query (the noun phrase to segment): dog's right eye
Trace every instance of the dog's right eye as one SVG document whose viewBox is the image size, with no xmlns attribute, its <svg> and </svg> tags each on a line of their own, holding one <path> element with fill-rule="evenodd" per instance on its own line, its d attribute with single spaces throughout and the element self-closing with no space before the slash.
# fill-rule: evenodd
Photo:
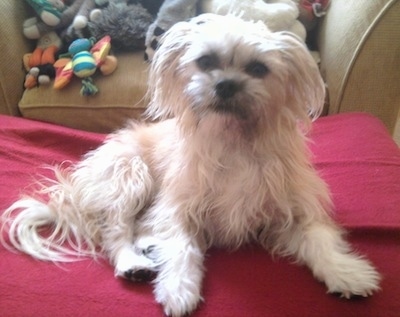
<svg viewBox="0 0 400 317">
<path fill-rule="evenodd" d="M 196 60 L 196 63 L 199 68 L 204 71 L 209 70 L 211 70 L 217 68 L 219 64 L 219 61 L 217 56 L 213 54 L 209 55 L 206 55 L 202 56 Z"/>
<path fill-rule="evenodd" d="M 245 67 L 246 74 L 247 73 L 256 78 L 262 78 L 269 73 L 269 68 L 261 62 L 254 61 L 250 63 Z"/>
</svg>

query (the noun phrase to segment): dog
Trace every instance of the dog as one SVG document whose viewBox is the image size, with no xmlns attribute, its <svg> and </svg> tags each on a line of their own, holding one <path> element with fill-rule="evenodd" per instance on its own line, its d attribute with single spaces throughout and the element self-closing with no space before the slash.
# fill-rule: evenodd
<svg viewBox="0 0 400 317">
<path fill-rule="evenodd" d="M 57 262 L 73 261 L 82 256 L 106 256 L 114 267 L 116 276 L 132 280 L 153 280 L 155 299 L 169 316 L 181 316 L 193 312 L 201 300 L 201 288 L 204 271 L 203 262 L 206 250 L 212 246 L 236 249 L 248 243 L 257 243 L 273 254 L 291 257 L 298 263 L 307 265 L 317 279 L 325 283 L 329 293 L 338 293 L 347 298 L 354 295 L 368 296 L 379 290 L 380 275 L 368 260 L 353 252 L 343 237 L 343 231 L 331 218 L 333 206 L 327 186 L 312 166 L 307 144 L 307 133 L 313 121 L 322 111 L 325 88 L 317 66 L 304 44 L 294 35 L 284 32 L 271 33 L 262 23 L 246 22 L 237 17 L 206 14 L 174 25 L 166 34 L 149 67 L 149 104 L 147 112 L 151 122 L 131 122 L 124 128 L 108 136 L 99 148 L 88 153 L 81 161 L 71 165 L 55 167 L 55 181 L 40 190 L 48 199 L 22 198 L 4 212 L 1 229 L 9 236 L 1 242 L 39 259 Z M 46 225 L 53 225 L 50 235 L 39 234 L 39 229 Z"/>
</svg>

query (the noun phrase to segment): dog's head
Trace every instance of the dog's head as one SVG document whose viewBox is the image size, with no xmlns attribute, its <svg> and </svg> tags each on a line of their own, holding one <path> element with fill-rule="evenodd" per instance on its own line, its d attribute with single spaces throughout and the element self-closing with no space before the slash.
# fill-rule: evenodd
<svg viewBox="0 0 400 317">
<path fill-rule="evenodd" d="M 312 117 L 318 116 L 322 109 L 324 98 L 324 86 L 316 64 L 304 44 L 292 34 L 283 32 L 272 33 L 262 23 L 246 22 L 235 16 L 220 16 L 212 14 L 203 14 L 189 21 L 177 23 L 166 33 L 150 67 L 149 82 L 149 92 L 151 100 L 147 113 L 154 118 L 176 117 L 184 125 L 198 126 L 207 121 L 209 126 L 224 125 L 223 129 L 243 127 L 250 130 L 274 126 L 281 126 L 302 121 L 306 126 Z"/>
</svg>

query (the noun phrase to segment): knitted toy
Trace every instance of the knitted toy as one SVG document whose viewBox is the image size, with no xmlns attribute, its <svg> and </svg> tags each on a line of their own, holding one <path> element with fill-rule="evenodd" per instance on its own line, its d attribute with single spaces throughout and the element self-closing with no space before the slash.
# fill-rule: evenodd
<svg viewBox="0 0 400 317">
<path fill-rule="evenodd" d="M 54 31 L 58 33 L 61 38 L 66 37 L 69 39 L 73 37 L 77 37 L 75 33 L 86 27 L 92 13 L 96 6 L 96 1 L 102 1 L 100 0 L 71 0 L 67 3 L 70 5 L 64 7 L 63 11 L 59 15 L 58 24 L 49 24 L 41 18 L 41 20 L 37 17 L 33 17 L 26 20 L 23 25 L 23 32 L 26 37 L 30 39 L 38 39 L 47 33 Z M 27 0 L 31 5 L 32 0 Z M 44 1 L 46 0 L 39 0 Z"/>
<path fill-rule="evenodd" d="M 68 4 L 61 13 L 59 23 L 54 26 L 49 25 L 45 23 L 37 17 L 33 17 L 25 21 L 23 27 L 23 31 L 26 37 L 30 39 L 38 39 L 48 33 L 54 31 L 58 34 L 67 47 L 74 40 L 78 38 L 93 37 L 99 39 L 106 35 L 110 35 L 112 39 L 112 45 L 115 50 L 122 50 L 143 49 L 145 36 L 149 27 L 154 20 L 164 0 L 69 0 Z"/>
<path fill-rule="evenodd" d="M 60 18 L 64 9 L 64 2 L 60 0 L 26 0 L 31 6 L 44 23 L 50 26 L 56 26 L 60 22 Z"/>
<path fill-rule="evenodd" d="M 94 0 L 84 0 L 77 13 L 73 21 L 72 25 L 76 30 L 82 29 L 86 27 L 93 11 L 96 7 L 96 1 Z"/>
<path fill-rule="evenodd" d="M 32 53 L 28 53 L 23 56 L 23 63 L 25 68 L 27 72 L 25 79 L 24 86 L 27 90 L 35 87 L 39 85 L 46 85 L 50 83 L 50 79 L 55 77 L 55 69 L 53 64 L 55 63 L 56 54 L 61 46 L 61 42 L 58 36 L 53 32 L 51 32 L 41 38 L 38 42 L 36 49 Z"/>
<path fill-rule="evenodd" d="M 117 61 L 115 57 L 108 55 L 111 47 L 110 43 L 111 41 L 110 36 L 106 36 L 96 43 L 94 43 L 94 39 L 76 39 L 69 47 L 69 53 L 71 58 L 60 58 L 54 65 L 56 68 L 56 76 L 54 84 L 54 89 L 61 89 L 69 83 L 74 73 L 77 77 L 82 78 L 82 87 L 80 92 L 82 96 L 89 96 L 94 95 L 98 92 L 98 88 L 95 85 L 91 76 L 98 70 L 99 68 L 103 75 L 108 75 L 114 72 L 117 66 Z"/>
</svg>

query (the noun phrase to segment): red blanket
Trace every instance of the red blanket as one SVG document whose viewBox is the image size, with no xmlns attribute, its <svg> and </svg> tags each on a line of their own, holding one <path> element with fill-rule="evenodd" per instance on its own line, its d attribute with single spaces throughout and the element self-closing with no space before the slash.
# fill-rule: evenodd
<svg viewBox="0 0 400 317">
<path fill-rule="evenodd" d="M 207 272 L 203 289 L 204 301 L 193 316 L 400 316 L 400 150 L 377 119 L 365 114 L 343 114 L 319 119 L 314 125 L 310 143 L 316 166 L 330 187 L 336 207 L 336 219 L 349 230 L 348 238 L 357 250 L 366 255 L 377 267 L 383 276 L 382 291 L 367 299 L 361 298 L 346 300 L 333 295 L 327 295 L 324 285 L 316 281 L 308 269 L 290 263 L 290 259 L 273 259 L 259 247 L 250 247 L 231 253 L 221 250 L 210 250 L 206 262 Z M 136 284 L 114 278 L 112 268 L 106 262 L 87 260 L 61 266 L 37 261 L 25 255 L 12 253 L 0 247 L 0 316 L 162 316 L 162 309 L 153 299 L 151 284 Z M 33 181 L 36 174 L 52 176 L 43 166 L 68 160 L 77 161 L 82 154 L 99 145 L 105 136 L 22 119 L 0 116 L 0 211 L 11 204 Z"/>
</svg>

